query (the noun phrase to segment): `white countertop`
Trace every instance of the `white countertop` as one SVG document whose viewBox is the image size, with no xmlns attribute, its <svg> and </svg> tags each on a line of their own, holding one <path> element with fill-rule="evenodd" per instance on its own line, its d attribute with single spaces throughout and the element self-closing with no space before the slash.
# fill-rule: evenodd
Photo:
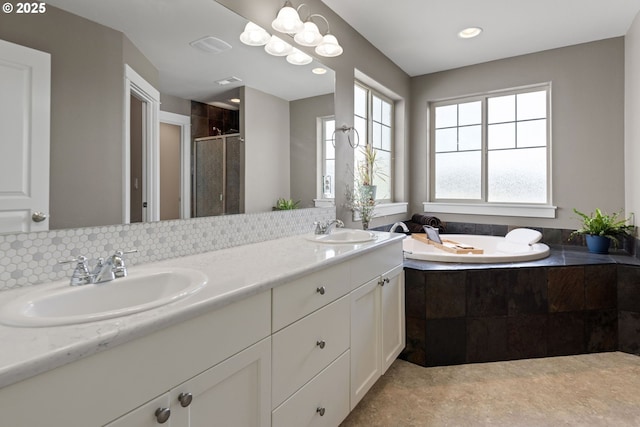
<svg viewBox="0 0 640 427">
<path fill-rule="evenodd" d="M 404 238 L 402 234 L 375 232 L 377 239 L 368 243 L 332 245 L 312 242 L 300 235 L 148 264 L 130 267 L 131 271 L 141 267 L 150 268 L 182 267 L 200 270 L 208 276 L 208 284 L 198 292 L 178 301 L 158 308 L 127 316 L 101 321 L 67 326 L 45 327 L 12 327 L 0 325 L 0 340 L 2 347 L 0 354 L 0 388 L 104 350 L 125 343 L 247 297 L 270 289 L 277 285 Z M 23 289 L 0 292 L 0 304 L 39 287 L 47 284 L 31 286 Z"/>
</svg>

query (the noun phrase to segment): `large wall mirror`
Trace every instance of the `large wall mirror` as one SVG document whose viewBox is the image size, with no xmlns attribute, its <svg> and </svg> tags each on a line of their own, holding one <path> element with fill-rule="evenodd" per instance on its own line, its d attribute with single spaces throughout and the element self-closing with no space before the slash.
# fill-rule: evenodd
<svg viewBox="0 0 640 427">
<path fill-rule="evenodd" d="M 175 128 L 175 138 L 189 140 L 189 158 L 179 146 L 170 156 L 177 160 L 178 173 L 166 179 L 176 187 L 178 194 L 194 194 L 191 187 L 193 134 L 179 135 L 185 129 L 195 129 L 193 116 L 202 115 L 202 106 L 215 105 L 238 113 L 235 144 L 242 144 L 242 149 L 236 153 L 242 163 L 235 179 L 242 182 L 236 212 L 247 213 L 271 210 L 279 197 L 300 200 L 300 207 L 311 207 L 319 191 L 317 148 L 320 119 L 333 115 L 334 72 L 315 60 L 304 67 L 290 64 L 282 57 L 269 56 L 261 47 L 246 46 L 238 40 L 247 20 L 212 0 L 164 0 L 150 1 L 110 0 L 52 0 L 46 2 L 46 12 L 41 14 L 0 14 L 0 40 L 50 54 L 50 78 L 49 175 L 34 179 L 48 187 L 49 197 L 46 222 L 48 229 L 109 225 L 146 219 L 127 217 L 126 192 L 145 187 L 143 180 L 165 170 L 161 163 L 143 164 L 139 182 L 131 170 L 131 157 L 150 156 L 143 144 L 140 154 L 129 148 L 136 136 L 145 139 L 152 130 L 144 127 L 153 118 L 153 100 L 156 95 L 162 121 Z M 219 53 L 205 51 L 221 47 L 214 41 L 202 50 L 190 44 L 210 36 L 228 43 L 231 48 Z M 169 187 L 159 183 L 154 190 L 161 202 Z M 192 201 L 187 208 L 177 210 L 178 218 L 192 216 Z M 326 74 L 312 74 L 313 68 L 325 68 Z M 9 137 L 0 131 L 0 140 L 3 146 Z M 137 78 L 142 79 L 152 87 L 147 91 Z M 133 77 L 127 78 L 126 69 L 132 70 Z M 231 102 L 232 97 L 240 99 L 240 103 Z M 0 193 L 6 188 L 11 186 L 0 185 Z"/>
</svg>

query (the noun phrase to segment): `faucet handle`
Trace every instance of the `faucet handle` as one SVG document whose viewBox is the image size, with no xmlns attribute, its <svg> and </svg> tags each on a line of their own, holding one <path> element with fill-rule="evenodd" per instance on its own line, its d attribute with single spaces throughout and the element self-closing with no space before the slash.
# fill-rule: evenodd
<svg viewBox="0 0 640 427">
<path fill-rule="evenodd" d="M 110 260 L 113 267 L 113 272 L 116 278 L 124 277 L 127 275 L 127 271 L 123 256 L 125 254 L 133 253 L 137 253 L 139 251 L 136 249 L 131 249 L 126 251 L 118 250 L 111 256 Z"/>
<path fill-rule="evenodd" d="M 73 286 L 82 285 L 91 283 L 91 275 L 88 268 L 87 262 L 87 258 L 84 256 L 79 256 L 69 260 L 62 260 L 57 263 L 61 264 L 65 264 L 70 263 L 77 262 L 71 277 L 70 281 L 70 285 Z"/>
</svg>

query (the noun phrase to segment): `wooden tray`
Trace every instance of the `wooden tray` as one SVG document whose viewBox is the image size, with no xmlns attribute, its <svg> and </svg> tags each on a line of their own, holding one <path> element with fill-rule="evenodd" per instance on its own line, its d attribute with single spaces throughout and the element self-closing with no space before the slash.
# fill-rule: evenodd
<svg viewBox="0 0 640 427">
<path fill-rule="evenodd" d="M 442 244 L 436 242 L 429 239 L 426 235 L 420 234 L 411 234 L 412 238 L 434 246 L 442 250 L 453 253 L 458 254 L 482 254 L 484 253 L 483 249 L 477 248 L 457 242 L 452 240 L 446 239 L 442 239 Z"/>
</svg>

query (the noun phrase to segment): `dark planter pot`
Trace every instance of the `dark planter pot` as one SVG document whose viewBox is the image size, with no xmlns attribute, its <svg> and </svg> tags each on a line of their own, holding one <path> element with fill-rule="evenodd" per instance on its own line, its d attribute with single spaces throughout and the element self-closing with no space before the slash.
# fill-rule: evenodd
<svg viewBox="0 0 640 427">
<path fill-rule="evenodd" d="M 589 252 L 600 254 L 607 254 L 609 251 L 611 240 L 610 238 L 604 236 L 594 235 L 585 235 L 587 245 Z"/>
</svg>

